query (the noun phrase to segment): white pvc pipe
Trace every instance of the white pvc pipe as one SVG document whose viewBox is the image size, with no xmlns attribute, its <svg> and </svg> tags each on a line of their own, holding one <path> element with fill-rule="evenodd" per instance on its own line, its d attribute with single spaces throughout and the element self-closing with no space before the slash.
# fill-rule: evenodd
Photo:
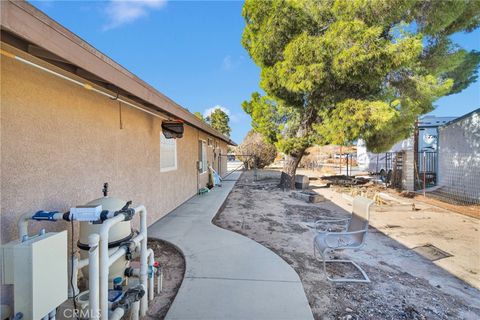
<svg viewBox="0 0 480 320">
<path fill-rule="evenodd" d="M 101 320 L 108 320 L 108 278 L 110 262 L 110 257 L 108 251 L 108 237 L 110 229 L 112 226 L 124 220 L 126 215 L 120 214 L 112 218 L 105 220 L 100 231 L 100 300 Z M 147 262 L 147 220 L 146 222 L 147 213 L 146 209 L 143 205 L 135 208 L 135 212 L 140 214 L 140 234 L 136 238 L 135 244 L 140 239 L 140 285 L 141 283 L 146 291 L 147 287 Z M 145 316 L 148 306 L 148 298 L 145 294 L 140 303 L 140 316 Z"/>
<path fill-rule="evenodd" d="M 144 236 L 141 243 L 140 262 L 140 283 L 146 291 L 147 289 L 147 280 L 148 276 L 147 263 L 148 263 L 147 258 L 148 253 L 147 252 L 147 210 L 143 205 L 135 208 L 135 212 L 140 214 L 140 233 Z M 148 298 L 146 294 L 141 298 L 140 305 L 140 317 L 145 317 L 148 306 Z"/>
<path fill-rule="evenodd" d="M 125 314 L 125 310 L 122 308 L 116 308 L 112 313 L 110 316 L 110 320 L 120 320 L 123 316 Z M 108 309 L 106 313 L 108 314 Z"/>
<path fill-rule="evenodd" d="M 18 228 L 20 241 L 24 236 L 28 235 L 28 221 L 32 218 L 33 214 L 29 213 L 26 213 L 21 216 L 18 221 Z"/>
<path fill-rule="evenodd" d="M 60 73 L 54 71 L 42 66 L 20 57 L 3 50 L 0 50 L 0 53 L 31 66 L 63 79 L 89 90 L 96 92 L 111 99 L 119 101 L 134 108 L 142 111 L 151 115 L 165 120 L 169 120 L 169 118 L 165 117 L 129 102 L 118 97 L 98 89 L 94 87 L 88 83 L 84 83 L 80 81 L 71 78 Z"/>
<path fill-rule="evenodd" d="M 116 261 L 120 258 L 124 256 L 126 254 L 127 250 L 125 247 L 119 247 L 114 253 L 109 255 L 109 267 Z M 134 242 L 135 246 L 135 247 L 139 247 L 142 239 L 143 239 L 143 235 L 137 235 L 136 237 L 131 240 L 132 241 Z"/>
<path fill-rule="evenodd" d="M 139 313 L 140 303 L 141 302 L 137 301 L 132 304 L 132 305 L 130 313 L 130 320 L 138 320 L 139 318 Z"/>
<path fill-rule="evenodd" d="M 125 214 L 120 214 L 104 221 L 100 230 L 100 263 L 99 267 L 100 271 L 99 276 L 100 285 L 99 286 L 100 300 L 101 320 L 108 320 L 109 315 L 108 314 L 108 286 L 109 264 L 109 260 L 108 239 L 110 228 L 114 225 L 120 222 L 125 220 Z"/>
<path fill-rule="evenodd" d="M 138 268 L 133 268 L 132 275 L 132 277 L 136 277 L 139 278 L 140 274 L 140 269 Z"/>
<path fill-rule="evenodd" d="M 119 259 L 125 255 L 127 251 L 128 250 L 124 247 L 121 247 L 111 255 L 109 255 L 108 265 L 109 267 Z"/>
<path fill-rule="evenodd" d="M 151 302 L 153 300 L 154 296 L 154 276 L 155 278 L 154 270 L 154 266 L 153 268 L 154 262 L 154 253 L 152 249 L 149 249 L 147 250 L 148 254 L 148 262 L 149 270 L 151 271 L 151 275 L 149 275 L 148 282 L 148 298 Z"/>
<path fill-rule="evenodd" d="M 89 259 L 87 258 L 83 259 L 78 260 L 78 269 L 80 270 L 88 265 L 89 265 Z"/>
<path fill-rule="evenodd" d="M 160 265 L 157 271 L 157 294 L 160 294 L 163 288 L 163 271 L 161 267 Z"/>
<path fill-rule="evenodd" d="M 135 248 L 137 248 L 141 247 L 141 242 L 144 238 L 144 234 L 143 234 L 140 232 L 136 237 L 131 240 L 134 242 L 135 246 Z"/>
<path fill-rule="evenodd" d="M 88 253 L 89 267 L 89 305 L 90 319 L 99 319 L 100 315 L 99 308 L 99 261 L 98 246 L 100 238 L 98 234 L 91 234 L 88 238 L 88 243 L 90 248 Z M 105 311 L 108 313 L 108 310 Z"/>
<path fill-rule="evenodd" d="M 34 215 L 34 213 L 26 213 L 22 215 L 21 215 L 17 223 L 19 235 L 20 240 L 22 240 L 24 236 L 28 236 L 28 228 L 29 220 L 31 220 Z M 57 221 L 63 219 L 63 214 L 59 212 L 59 213 L 54 214 L 54 220 L 52 221 Z M 42 220 L 45 221 L 49 221 L 47 220 Z"/>
</svg>

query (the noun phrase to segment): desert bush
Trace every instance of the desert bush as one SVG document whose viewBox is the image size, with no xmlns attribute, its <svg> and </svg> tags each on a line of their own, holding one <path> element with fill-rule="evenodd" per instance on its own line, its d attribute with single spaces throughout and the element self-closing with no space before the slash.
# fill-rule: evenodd
<svg viewBox="0 0 480 320">
<path fill-rule="evenodd" d="M 258 133 L 251 129 L 243 141 L 238 147 L 236 151 L 238 155 L 245 155 L 237 157 L 243 162 L 247 170 L 255 167 L 258 168 L 263 168 L 271 164 L 274 160 L 277 154 L 277 151 L 274 145 L 266 142 L 262 135 Z"/>
</svg>

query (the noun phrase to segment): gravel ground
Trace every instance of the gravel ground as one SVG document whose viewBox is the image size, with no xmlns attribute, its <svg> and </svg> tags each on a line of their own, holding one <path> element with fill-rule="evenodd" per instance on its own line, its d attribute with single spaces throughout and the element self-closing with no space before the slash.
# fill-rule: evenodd
<svg viewBox="0 0 480 320">
<path fill-rule="evenodd" d="M 344 251 L 333 257 L 351 258 L 359 263 L 368 274 L 372 282 L 368 284 L 334 284 L 326 280 L 321 262 L 313 256 L 312 243 L 314 234 L 307 225 L 320 216 L 342 217 L 347 216 L 347 212 L 329 200 L 316 204 L 310 204 L 291 198 L 289 192 L 284 192 L 277 188 L 280 175 L 278 171 L 259 171 L 259 181 L 253 181 L 253 175 L 250 171 L 244 173 L 228 198 L 223 210 L 214 220 L 214 224 L 246 236 L 262 244 L 275 252 L 294 268 L 300 277 L 315 318 L 322 319 L 480 319 L 479 291 L 453 276 L 421 256 L 375 229 L 371 227 L 366 246 L 357 252 Z M 327 268 L 334 275 L 345 275 L 356 276 L 355 271 L 345 267 L 332 267 Z M 418 276 L 417 270 L 425 270 L 432 273 L 432 278 Z M 432 279 L 442 279 L 445 281 L 437 284 Z"/>
</svg>

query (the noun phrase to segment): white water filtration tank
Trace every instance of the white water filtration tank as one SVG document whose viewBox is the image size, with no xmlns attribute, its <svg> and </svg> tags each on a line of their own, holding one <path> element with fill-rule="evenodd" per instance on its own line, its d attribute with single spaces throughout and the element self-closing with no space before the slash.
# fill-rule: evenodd
<svg viewBox="0 0 480 320">
<path fill-rule="evenodd" d="M 122 221 L 111 227 L 108 237 L 109 249 L 116 249 L 123 242 L 130 240 L 134 236 L 131 225 L 131 221 Z M 80 222 L 80 233 L 78 245 L 80 249 L 80 257 L 83 259 L 88 257 L 88 252 L 89 248 L 88 243 L 88 238 L 91 233 L 99 233 L 103 223 Z M 121 210 L 127 202 L 117 198 L 107 196 L 92 201 L 86 204 L 87 206 L 102 205 L 102 210 L 106 210 L 113 212 Z M 112 264 L 109 270 L 109 287 L 111 288 L 113 284 L 113 279 L 120 277 L 124 280 L 124 270 L 131 264 L 124 256 Z M 88 268 L 83 268 L 83 273 L 88 280 Z"/>
</svg>

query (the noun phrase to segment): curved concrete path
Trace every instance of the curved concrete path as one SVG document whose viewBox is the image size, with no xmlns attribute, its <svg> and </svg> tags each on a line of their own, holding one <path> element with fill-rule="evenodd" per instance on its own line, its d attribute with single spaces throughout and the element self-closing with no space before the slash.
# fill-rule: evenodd
<svg viewBox="0 0 480 320">
<path fill-rule="evenodd" d="M 313 319 L 312 313 L 305 295 L 302 284 L 296 272 L 282 259 L 274 253 L 256 242 L 238 234 L 215 226 L 211 222 L 223 204 L 234 185 L 235 181 L 223 181 L 223 186 L 205 195 L 193 197 L 166 216 L 149 227 L 148 232 L 149 236 L 167 241 L 178 247 L 185 256 L 186 264 L 185 277 L 174 301 L 166 315 L 167 319 Z M 240 176 L 237 172 L 228 177 L 229 180 L 236 180 Z"/>
</svg>

